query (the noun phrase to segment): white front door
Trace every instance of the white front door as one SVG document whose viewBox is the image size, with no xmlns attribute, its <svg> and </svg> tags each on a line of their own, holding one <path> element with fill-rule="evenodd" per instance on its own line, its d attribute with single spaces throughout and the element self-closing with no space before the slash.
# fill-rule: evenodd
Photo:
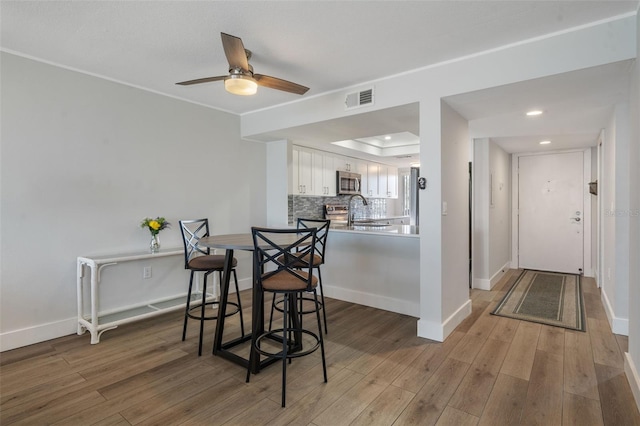
<svg viewBox="0 0 640 426">
<path fill-rule="evenodd" d="M 584 204 L 583 152 L 570 152 L 565 153 L 519 156 L 518 200 L 519 218 L 518 228 L 519 236 L 519 268 L 572 273 L 581 273 L 583 269 L 584 231 Z"/>
</svg>

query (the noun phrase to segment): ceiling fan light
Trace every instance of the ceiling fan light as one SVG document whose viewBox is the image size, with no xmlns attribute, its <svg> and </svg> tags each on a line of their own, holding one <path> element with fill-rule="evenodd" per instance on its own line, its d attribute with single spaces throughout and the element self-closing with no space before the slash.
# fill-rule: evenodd
<svg viewBox="0 0 640 426">
<path fill-rule="evenodd" d="M 256 81 L 252 78 L 247 76 L 241 75 L 232 75 L 224 80 L 225 88 L 229 93 L 237 95 L 247 96 L 256 94 L 258 85 Z"/>
</svg>

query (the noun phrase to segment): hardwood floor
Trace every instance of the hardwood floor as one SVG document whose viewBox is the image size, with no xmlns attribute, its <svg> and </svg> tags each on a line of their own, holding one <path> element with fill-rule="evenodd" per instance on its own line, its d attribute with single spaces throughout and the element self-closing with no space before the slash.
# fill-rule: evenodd
<svg viewBox="0 0 640 426">
<path fill-rule="evenodd" d="M 280 365 L 272 365 L 245 383 L 245 369 L 210 354 L 214 324 L 208 322 L 202 358 L 197 356 L 198 333 L 196 321 L 191 321 L 186 342 L 181 341 L 182 316 L 178 311 L 106 332 L 98 345 L 89 345 L 89 335 L 73 335 L 0 354 L 0 424 L 113 425 L 393 425 L 640 425 L 640 417 L 622 368 L 627 339 L 611 333 L 593 280 L 584 279 L 587 333 L 579 332 L 489 315 L 511 284 L 515 271 L 510 271 L 492 292 L 472 290 L 473 312 L 442 344 L 416 337 L 416 318 L 327 298 L 329 333 L 325 338 L 329 381 L 324 384 L 319 353 L 295 360 L 288 368 L 287 409 L 280 408 Z M 228 336 L 239 331 L 237 316 L 229 320 Z M 246 318 L 250 318 L 250 294 L 243 292 Z"/>
</svg>

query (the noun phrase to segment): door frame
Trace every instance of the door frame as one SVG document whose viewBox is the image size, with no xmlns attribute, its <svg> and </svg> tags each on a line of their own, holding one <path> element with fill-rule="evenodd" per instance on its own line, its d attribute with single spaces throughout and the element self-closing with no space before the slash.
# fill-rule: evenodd
<svg viewBox="0 0 640 426">
<path fill-rule="evenodd" d="M 592 252 L 592 238 L 591 225 L 592 221 L 591 206 L 592 201 L 591 196 L 588 190 L 588 184 L 591 180 L 591 148 L 586 149 L 574 149 L 550 151 L 519 153 L 512 154 L 512 160 L 511 164 L 512 172 L 512 218 L 511 222 L 512 228 L 512 242 L 511 246 L 512 254 L 511 267 L 515 269 L 519 269 L 519 213 L 518 209 L 519 189 L 519 158 L 526 156 L 568 153 L 571 152 L 583 152 L 583 209 L 584 213 L 583 218 L 584 222 L 583 258 L 583 275 L 589 277 L 593 277 Z"/>
</svg>

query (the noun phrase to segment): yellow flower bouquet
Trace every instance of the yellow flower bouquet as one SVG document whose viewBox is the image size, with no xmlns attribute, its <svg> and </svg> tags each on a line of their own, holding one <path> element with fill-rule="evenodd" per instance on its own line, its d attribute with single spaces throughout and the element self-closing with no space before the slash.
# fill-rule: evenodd
<svg viewBox="0 0 640 426">
<path fill-rule="evenodd" d="M 141 228 L 147 228 L 150 232 L 152 237 L 150 247 L 152 253 L 156 253 L 159 249 L 160 245 L 158 235 L 160 231 L 166 228 L 170 228 L 170 223 L 166 221 L 165 217 L 157 217 L 154 219 L 146 217 L 141 223 Z"/>
<path fill-rule="evenodd" d="M 152 235 L 156 235 L 162 230 L 170 227 L 170 223 L 166 221 L 165 217 L 157 217 L 154 219 L 146 217 L 141 223 L 141 227 L 149 229 Z"/>
</svg>

